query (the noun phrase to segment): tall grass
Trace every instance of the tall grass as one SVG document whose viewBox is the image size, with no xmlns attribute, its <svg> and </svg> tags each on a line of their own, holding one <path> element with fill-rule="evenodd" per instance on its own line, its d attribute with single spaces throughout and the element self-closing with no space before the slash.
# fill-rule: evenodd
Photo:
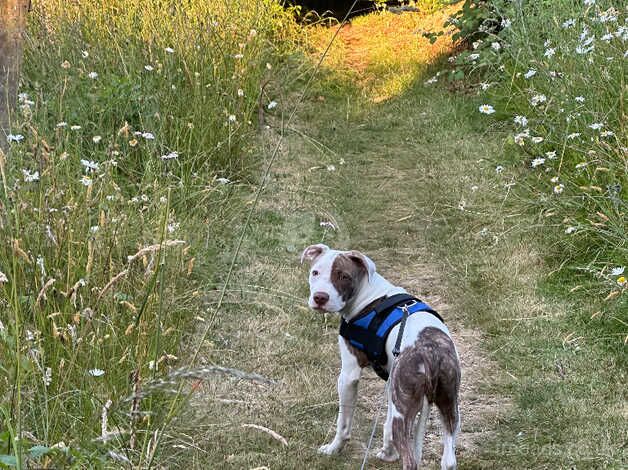
<svg viewBox="0 0 628 470">
<path fill-rule="evenodd" d="M 19 110 L 12 116 L 10 156 L 1 157 L 0 255 L 0 465 L 120 465 L 151 466 L 160 462 L 160 438 L 179 405 L 172 371 L 189 365 L 180 353 L 195 324 L 204 319 L 198 285 L 211 283 L 218 250 L 228 245 L 229 225 L 238 209 L 236 180 L 248 180 L 260 159 L 251 146 L 261 112 L 269 112 L 266 84 L 274 79 L 286 39 L 293 31 L 292 17 L 273 0 L 127 2 L 122 0 L 61 2 L 49 0 L 34 3 L 28 30 Z"/>
<path fill-rule="evenodd" d="M 478 111 L 511 123 L 513 136 L 505 143 L 510 157 L 507 161 L 495 161 L 496 179 L 513 187 L 509 193 L 516 210 L 533 210 L 539 215 L 534 230 L 543 230 L 557 268 L 558 284 L 578 292 L 608 324 L 612 336 L 626 339 L 628 284 L 625 270 L 628 265 L 627 193 L 628 188 L 625 61 L 628 35 L 626 9 L 621 1 L 601 1 L 503 2 L 495 0 L 490 2 L 466 1 L 468 8 L 454 21 L 473 47 L 454 58 L 459 79 L 465 71 L 468 83 L 476 82 L 484 106 Z M 483 117 L 489 125 L 491 118 Z"/>
</svg>

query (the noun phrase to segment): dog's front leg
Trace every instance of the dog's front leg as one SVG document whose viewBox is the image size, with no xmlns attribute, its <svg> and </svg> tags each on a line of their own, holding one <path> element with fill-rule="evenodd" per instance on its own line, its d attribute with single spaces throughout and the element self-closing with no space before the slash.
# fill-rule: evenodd
<svg viewBox="0 0 628 470">
<path fill-rule="evenodd" d="M 328 455 L 334 454 L 339 452 L 350 438 L 353 416 L 355 408 L 357 395 L 357 390 L 362 368 L 359 364 L 357 359 L 348 348 L 343 337 L 339 337 L 339 344 L 341 359 L 341 371 L 338 380 L 339 410 L 335 437 L 331 443 L 324 445 L 319 448 L 319 452 Z"/>
</svg>

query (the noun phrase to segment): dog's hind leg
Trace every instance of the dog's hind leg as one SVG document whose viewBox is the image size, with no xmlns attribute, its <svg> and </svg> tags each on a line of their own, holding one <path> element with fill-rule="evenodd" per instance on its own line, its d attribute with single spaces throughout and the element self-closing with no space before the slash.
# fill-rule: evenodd
<svg viewBox="0 0 628 470">
<path fill-rule="evenodd" d="M 422 454 L 424 439 L 425 432 L 431 408 L 427 397 L 424 397 L 419 417 L 418 418 L 415 430 L 414 438 L 415 442 L 415 458 L 418 466 L 420 466 L 422 459 Z"/>
<path fill-rule="evenodd" d="M 399 459 L 399 455 L 393 443 L 392 428 L 393 419 L 395 416 L 396 409 L 392 401 L 392 392 L 389 385 L 387 388 L 387 416 L 383 431 L 383 447 L 377 454 L 378 459 L 388 462 L 393 462 Z"/>
<path fill-rule="evenodd" d="M 443 401 L 438 405 L 441 413 L 441 418 L 443 426 L 443 452 L 441 460 L 441 470 L 456 470 L 455 442 L 460 424 L 460 418 L 456 396 L 453 400 L 447 401 Z"/>
</svg>

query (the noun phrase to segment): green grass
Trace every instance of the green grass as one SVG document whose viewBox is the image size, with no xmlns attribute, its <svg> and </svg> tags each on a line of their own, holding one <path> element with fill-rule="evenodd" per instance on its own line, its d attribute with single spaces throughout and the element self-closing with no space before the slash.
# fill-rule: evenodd
<svg viewBox="0 0 628 470">
<path fill-rule="evenodd" d="M 278 79 L 295 25 L 290 15 L 274 1 L 188 2 L 153 1 L 139 5 L 121 1 L 71 2 L 37 1 L 29 17 L 18 111 L 12 116 L 11 134 L 24 136 L 0 162 L 2 181 L 0 204 L 0 270 L 5 278 L 0 285 L 0 466 L 118 466 L 125 460 L 138 467 L 158 465 L 165 457 L 160 444 L 176 411 L 186 402 L 181 387 L 190 381 L 162 384 L 176 369 L 196 367 L 190 360 L 200 345 L 186 343 L 207 311 L 199 285 L 206 289 L 217 282 L 216 271 L 231 246 L 234 221 L 240 218 L 248 183 L 255 180 L 260 158 L 251 144 L 258 130 L 260 112 L 274 99 L 264 89 Z M 101 423 L 103 412 L 107 418 L 106 430 Z"/>
<path fill-rule="evenodd" d="M 608 322 L 601 327 L 620 342 L 626 340 L 627 281 L 620 269 L 628 265 L 626 191 L 628 184 L 628 169 L 626 165 L 625 90 L 625 30 L 626 12 L 622 2 L 602 1 L 587 6 L 580 2 L 525 2 L 520 10 L 515 4 L 493 1 L 488 3 L 489 26 L 508 20 L 509 25 L 497 32 L 474 33 L 473 50 L 462 52 L 456 59 L 457 68 L 467 72 L 467 86 L 481 96 L 481 103 L 491 104 L 499 121 L 513 121 L 505 157 L 498 162 L 517 185 L 512 192 L 515 205 L 536 215 L 535 227 L 542 227 L 559 275 L 553 277 L 555 290 L 577 289 L 575 296 L 586 302 L 592 302 Z"/>
<path fill-rule="evenodd" d="M 302 247 L 321 241 L 340 248 L 360 249 L 372 256 L 382 274 L 430 301 L 445 315 L 459 345 L 464 364 L 463 425 L 458 455 L 460 468 L 621 468 L 625 460 L 625 360 L 620 311 L 625 294 L 606 302 L 598 279 L 575 278 L 570 271 L 556 269 L 565 256 L 561 221 L 548 226 L 547 208 L 530 207 L 530 171 L 513 150 L 508 126 L 478 113 L 479 98 L 424 84 L 437 52 L 447 52 L 414 34 L 422 25 L 431 26 L 435 17 L 399 21 L 394 35 L 385 34 L 363 69 L 355 60 L 362 45 L 393 24 L 389 13 L 355 20 L 356 37 L 340 36 L 331 63 L 314 86 L 290 129 L 281 118 L 295 105 L 312 65 L 289 40 L 300 31 L 320 47 L 330 31 L 299 30 L 272 2 L 239 1 L 237 9 L 228 3 L 190 1 L 185 9 L 167 2 L 88 4 L 36 3 L 29 30 L 21 112 L 12 133 L 26 136 L 2 163 L 0 231 L 7 242 L 0 247 L 0 269 L 9 279 L 0 285 L 0 397 L 0 466 L 119 467 L 126 457 L 134 467 L 223 468 L 355 468 L 360 464 L 384 386 L 370 371 L 361 385 L 353 440 L 342 455 L 329 459 L 315 452 L 333 433 L 336 413 L 337 319 L 306 309 L 306 270 L 297 263 Z M 286 134 L 279 158 L 256 209 L 219 309 L 221 291 L 263 167 L 283 130 Z M 263 375 L 274 382 L 256 382 L 194 368 L 213 363 Z M 440 446 L 436 427 L 430 427 L 425 457 L 428 465 L 438 466 Z M 89 186 L 83 186 L 81 158 L 100 163 Z M 401 54 L 393 39 L 403 32 L 420 42 L 407 45 L 417 55 Z M 184 243 L 128 258 L 143 248 L 181 239 Z M 257 132 L 260 101 L 271 128 Z M 103 406 L 107 416 L 108 441 L 100 441 Z M 249 425 L 265 426 L 287 439 L 286 446 L 263 430 Z M 22 170 L 39 171 L 39 181 L 26 182 Z M 368 468 L 397 468 L 371 459 Z M 94 367 L 106 371 L 100 378 L 88 374 Z M 164 161 L 159 157 L 175 151 L 179 157 Z M 266 108 L 273 98 L 280 102 L 275 111 Z M 151 132 L 155 139 L 134 135 L 136 131 Z M 287 57 L 289 72 L 278 66 Z M 52 381 L 43 383 L 49 366 Z M 353 52 L 346 61 L 339 51 Z"/>
</svg>

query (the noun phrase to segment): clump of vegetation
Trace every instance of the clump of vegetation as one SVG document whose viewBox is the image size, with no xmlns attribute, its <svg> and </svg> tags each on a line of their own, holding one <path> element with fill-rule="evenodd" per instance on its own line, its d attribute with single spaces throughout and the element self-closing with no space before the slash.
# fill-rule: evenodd
<svg viewBox="0 0 628 470">
<path fill-rule="evenodd" d="M 239 207 L 237 181 L 246 181 L 259 160 L 251 145 L 261 111 L 270 112 L 278 104 L 265 91 L 285 50 L 280 49 L 293 28 L 292 16 L 274 0 L 238 0 L 234 2 L 164 1 L 137 3 L 113 0 L 106 2 L 36 2 L 30 15 L 18 109 L 12 117 L 9 156 L 0 157 L 0 237 L 5 240 L 0 249 L 0 430 L 0 464 L 21 467 L 31 461 L 89 466 L 109 461 L 147 465 L 158 461 L 162 433 L 181 403 L 181 368 L 192 365 L 180 359 L 181 341 L 203 317 L 203 306 L 195 289 L 201 283 L 211 283 L 217 251 L 229 243 L 230 224 Z"/>
<path fill-rule="evenodd" d="M 625 45 L 628 38 L 626 11 L 621 2 L 586 0 L 580 2 L 564 1 L 553 2 L 551 9 L 543 2 L 469 1 L 451 23 L 459 27 L 459 37 L 468 41 L 470 48 L 451 60 L 455 63 L 449 77 L 475 82 L 483 102 L 478 111 L 511 122 L 513 133 L 507 144 L 512 159 L 495 163 L 497 178 L 514 186 L 512 192 L 518 207 L 532 208 L 538 212 L 539 226 L 547 232 L 549 243 L 555 246 L 561 272 L 577 272 L 567 282 L 568 286 L 584 293 L 587 299 L 597 299 L 601 310 L 626 312 L 628 284 L 625 269 L 628 264 L 627 208 L 628 170 L 626 165 L 625 92 Z M 614 321 L 614 335 L 626 336 L 625 320 Z"/>
</svg>

